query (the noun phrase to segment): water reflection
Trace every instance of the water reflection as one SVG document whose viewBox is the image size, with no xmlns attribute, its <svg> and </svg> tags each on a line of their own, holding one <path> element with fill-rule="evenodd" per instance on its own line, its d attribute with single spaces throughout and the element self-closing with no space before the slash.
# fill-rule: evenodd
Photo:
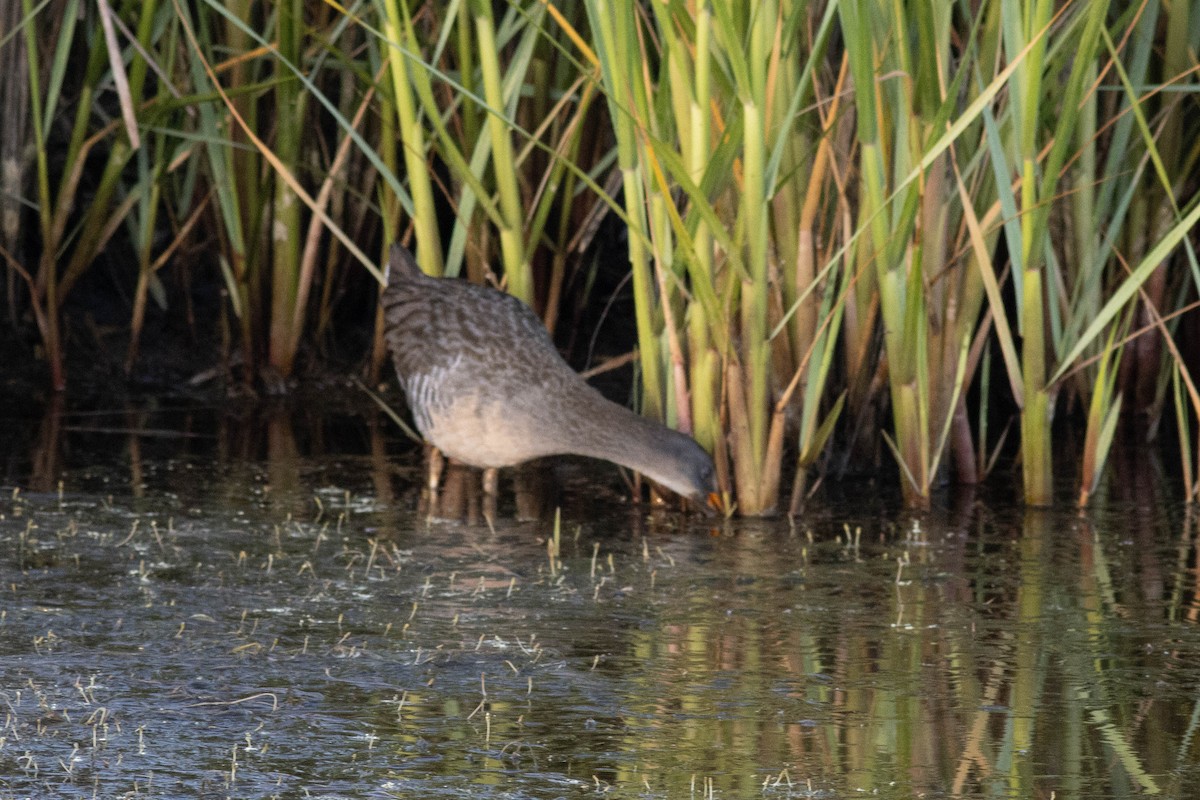
<svg viewBox="0 0 1200 800">
<path fill-rule="evenodd" d="M 299 418 L 266 410 L 207 427 L 201 411 L 171 429 L 158 409 L 83 421 L 60 411 L 35 437 L 58 428 L 54 457 L 29 457 L 20 476 L 11 465 L 0 509 L 0 796 L 428 797 L 715 796 L 1051 797 L 1185 796 L 1199 776 L 1200 650 L 1195 519 L 1145 485 L 1126 503 L 1115 483 L 1097 512 L 1022 511 L 963 496 L 945 512 L 923 516 L 832 505 L 792 525 L 751 520 L 713 529 L 705 521 L 604 503 L 569 489 L 550 502 L 564 508 L 555 558 L 547 550 L 555 528 L 547 515 L 519 515 L 506 478 L 496 525 L 433 521 L 417 510 L 424 478 L 416 451 L 402 449 L 379 418 L 357 426 L 319 415 Z M 464 473 L 456 490 L 465 518 L 477 520 L 478 476 Z"/>
</svg>

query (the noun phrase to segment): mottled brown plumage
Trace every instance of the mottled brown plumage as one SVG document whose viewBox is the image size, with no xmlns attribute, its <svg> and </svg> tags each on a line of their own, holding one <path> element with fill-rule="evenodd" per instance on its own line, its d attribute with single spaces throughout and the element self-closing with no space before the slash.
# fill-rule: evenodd
<svg viewBox="0 0 1200 800">
<path fill-rule="evenodd" d="M 608 400 L 590 386 L 562 359 L 540 321 L 524 303 L 502 292 L 458 280 L 433 278 L 421 272 L 411 254 L 398 244 L 391 247 L 388 286 L 382 299 L 388 348 L 420 433 L 447 456 L 470 465 L 488 468 L 508 466 L 547 455 L 575 454 L 607 460 L 633 469 L 677 493 L 700 501 L 716 490 L 713 461 L 691 437 L 644 418 Z"/>
</svg>

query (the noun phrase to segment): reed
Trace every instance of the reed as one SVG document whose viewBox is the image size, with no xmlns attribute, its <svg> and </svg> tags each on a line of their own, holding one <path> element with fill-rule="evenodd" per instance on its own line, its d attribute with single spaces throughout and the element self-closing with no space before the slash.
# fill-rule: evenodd
<svg viewBox="0 0 1200 800">
<path fill-rule="evenodd" d="M 562 300 L 601 217 L 615 215 L 628 236 L 628 267 L 635 304 L 637 401 L 642 412 L 693 434 L 715 456 L 722 485 L 743 515 L 798 509 L 831 463 L 892 453 L 907 503 L 923 507 L 941 482 L 983 480 L 1005 438 L 989 440 L 989 409 L 1007 392 L 1019 408 L 1024 499 L 1037 506 L 1054 498 L 1053 422 L 1076 410 L 1084 432 L 1077 500 L 1094 498 L 1122 416 L 1136 414 L 1152 437 L 1169 409 L 1184 440 L 1182 471 L 1196 494 L 1194 431 L 1200 400 L 1178 341 L 1180 320 L 1200 284 L 1200 265 L 1191 243 L 1200 210 L 1192 199 L 1199 156 L 1188 3 L 1114 8 L 1100 0 L 1069 4 L 823 4 L 801 1 L 627 4 L 590 0 L 576 9 L 545 2 L 362 0 L 341 6 L 284 2 L 37 3 L 23 0 L 16 28 L 0 35 L 0 48 L 19 41 L 34 165 L 26 203 L 37 233 L 15 245 L 5 216 L 8 305 L 31 312 L 56 389 L 66 385 L 63 303 L 104 249 L 118 243 L 133 256 L 118 274 L 130 287 L 127 371 L 134 370 L 149 310 L 169 302 L 162 275 L 177 255 L 204 243 L 218 266 L 247 373 L 273 387 L 296 372 L 303 348 L 335 335 L 341 295 L 373 293 L 379 260 L 362 251 L 412 233 L 423 270 L 496 283 L 533 305 L 550 329 L 563 325 Z M 784 476 L 795 467 L 790 504 L 781 499 Z"/>
<path fill-rule="evenodd" d="M 61 17 L 54 18 L 45 3 L 35 8 L 31 0 L 23 0 L 24 17 L 21 24 L 28 61 L 27 76 L 36 170 L 34 195 L 42 251 L 32 269 L 9 259 L 9 266 L 25 280 L 30 304 L 45 351 L 52 387 L 61 391 L 66 385 L 65 356 L 60 317 L 62 304 L 74 284 L 106 242 L 105 230 L 128 213 L 128 207 L 113 207 L 121 174 L 133 152 L 128 137 L 122 137 L 120 120 L 107 121 L 95 115 L 92 100 L 104 79 L 109 55 L 107 48 L 91 48 L 80 84 L 75 88 L 79 93 L 74 110 L 65 106 L 64 86 L 68 78 L 68 62 L 77 37 L 86 37 L 89 31 L 78 30 L 79 2 L 67 2 Z M 50 139 L 54 122 L 74 111 L 63 167 L 56 181 L 52 173 Z M 78 215 L 73 214 L 80 196 L 84 169 L 96 150 L 102 163 L 94 189 Z"/>
<path fill-rule="evenodd" d="M 617 142 L 637 314 L 643 411 L 689 431 L 714 451 L 723 485 L 744 515 L 768 513 L 777 508 L 789 414 L 801 417 L 800 478 L 822 449 L 841 404 L 823 411 L 824 387 L 839 330 L 841 262 L 817 258 L 814 240 L 827 230 L 831 205 L 829 150 L 816 142 L 830 127 L 813 101 L 818 91 L 816 76 L 833 18 L 806 3 L 717 6 L 654 5 L 652 20 L 621 4 L 587 3 L 597 59 Z"/>
<path fill-rule="evenodd" d="M 1153 136 L 1142 111 L 1158 88 L 1140 92 L 1130 80 L 1123 61 L 1127 59 L 1143 81 L 1154 58 L 1148 49 L 1157 9 L 1145 8 L 1146 14 L 1126 14 L 1107 29 L 1108 4 L 1095 2 L 1063 11 L 1054 26 L 1061 32 L 1051 47 L 1032 50 L 1048 59 L 1042 69 L 1067 76 L 1056 99 L 1064 112 L 1039 131 L 1035 115 L 1049 100 L 1027 101 L 1020 135 L 1025 165 L 1019 173 L 1021 223 L 1006 230 L 1010 252 L 1019 254 L 1013 273 L 1027 279 L 1018 293 L 1024 340 L 1021 378 L 1026 402 L 1022 419 L 1022 447 L 1027 503 L 1045 505 L 1053 499 L 1051 422 L 1061 393 L 1080 398 L 1089 408 L 1079 502 L 1086 503 L 1110 446 L 1123 399 L 1132 392 L 1138 413 L 1152 415 L 1161 408 L 1170 370 L 1164 368 L 1159 326 L 1142 324 L 1155 318 L 1165 293 L 1165 263 L 1200 217 L 1182 213 L 1174 197 L 1180 188 L 1167 174 L 1184 166 L 1169 146 L 1172 168 L 1165 167 L 1162 145 L 1172 141 Z M 1136 209 L 1149 203 L 1170 208 L 1144 237 L 1146 219 Z M 1023 31 L 1046 30 L 1052 25 L 1046 11 L 1041 17 L 1023 20 Z M 1169 131 L 1178 109 L 1168 102 L 1159 115 L 1163 131 Z M 1105 100 L 1097 95 L 1102 75 L 1110 75 L 1114 89 Z M 1112 33 L 1124 41 L 1141 43 L 1119 58 Z M 1132 362 L 1124 333 L 1136 327 Z M 1013 165 L 997 148 L 991 153 L 998 165 Z M 1147 187 L 1141 175 L 1150 164 L 1156 180 Z M 1105 165 L 1099 169 L 1100 144 L 1107 152 Z M 1022 85 L 1021 91 L 1039 91 L 1035 85 Z M 1177 286 L 1179 304 L 1187 289 Z"/>
<path fill-rule="evenodd" d="M 300 290 L 300 248 L 303 241 L 300 201 L 289 183 L 273 175 L 267 211 L 270 216 L 269 236 L 271 260 L 271 283 L 269 313 L 269 363 L 284 375 L 290 375 L 295 355 L 290 327 Z M 302 41 L 306 37 L 303 0 L 283 0 L 275 4 L 274 25 L 278 58 L 269 61 L 273 85 L 270 91 L 270 101 L 277 110 L 274 119 L 273 149 L 283 168 L 296 175 L 301 165 L 301 141 L 306 125 L 309 98 L 284 64 L 303 64 Z"/>
<path fill-rule="evenodd" d="M 233 310 L 241 324 L 243 353 L 251 376 L 262 367 L 269 367 L 268 390 L 291 375 L 307 323 L 308 300 L 318 273 L 316 267 L 322 232 L 328 231 L 349 257 L 359 262 L 379 281 L 382 277 L 373 260 L 364 254 L 342 224 L 330 215 L 332 191 L 339 183 L 352 143 L 376 170 L 364 172 L 396 187 L 398 182 L 358 130 L 373 89 L 367 88 L 363 99 L 352 88 L 332 97 L 317 84 L 326 61 L 336 61 L 338 50 L 311 52 L 308 40 L 315 37 L 334 44 L 349 35 L 348 20 L 341 15 L 325 17 L 298 33 L 303 8 L 298 5 L 281 8 L 269 27 L 283 35 L 279 43 L 269 41 L 250 24 L 250 7 L 209 3 L 227 38 L 253 47 L 249 52 L 266 63 L 251 67 L 244 53 L 219 63 L 213 55 L 224 48 L 206 14 L 190 17 L 182 6 L 174 4 L 187 36 L 193 80 L 201 96 L 200 135 L 206 143 L 212 171 L 249 164 L 249 170 L 232 179 L 214 178 L 222 226 L 216 233 L 234 244 L 232 258 L 220 261 Z M 310 107 L 320 107 L 332 120 L 342 139 L 334 145 L 317 138 L 316 147 L 301 151 L 298 142 L 309 142 Z M 260 107 L 245 97 L 266 96 L 275 112 L 266 139 L 255 130 Z M 317 182 L 307 179 L 314 158 L 329 156 L 316 198 L 309 187 Z M 342 218 L 355 218 L 355 205 L 338 202 Z M 333 244 L 328 245 L 326 260 L 331 274 L 336 263 Z M 221 74 L 232 74 L 228 87 L 222 84 Z M 345 88 L 345 81 L 334 81 L 333 89 Z"/>
<path fill-rule="evenodd" d="M 972 259 L 991 253 L 996 236 L 980 227 L 975 209 L 988 203 L 994 184 L 981 159 L 958 155 L 974 152 L 982 133 L 980 98 L 996 90 L 995 76 L 979 72 L 981 61 L 963 59 L 956 73 L 950 74 L 953 4 L 946 2 L 906 8 L 884 2 L 872 7 L 840 6 L 854 83 L 860 171 L 859 224 L 850 245 L 867 294 L 858 293 L 855 319 L 875 323 L 867 305 L 879 307 L 895 437 L 883 434 L 899 465 L 906 498 L 911 505 L 928 505 L 950 434 L 954 434 L 959 480 L 974 483 L 974 444 L 961 405 L 970 377 L 967 357 L 984 297 L 983 281 Z M 977 23 L 964 41 L 972 51 L 989 47 L 988 30 Z M 863 341 L 867 334 L 855 330 L 852 340 Z"/>
</svg>

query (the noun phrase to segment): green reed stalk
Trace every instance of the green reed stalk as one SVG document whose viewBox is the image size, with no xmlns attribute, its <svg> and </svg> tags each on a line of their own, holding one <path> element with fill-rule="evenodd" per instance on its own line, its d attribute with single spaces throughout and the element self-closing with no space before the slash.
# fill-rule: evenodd
<svg viewBox="0 0 1200 800">
<path fill-rule="evenodd" d="M 665 410 L 664 384 L 660 362 L 655 317 L 654 283 L 648 249 L 649 233 L 645 184 L 646 180 L 638 153 L 639 142 L 645 122 L 650 116 L 650 107 L 642 80 L 641 46 L 636 31 L 636 10 L 631 4 L 601 0 L 591 0 L 586 6 L 617 146 L 617 161 L 621 174 L 635 305 L 635 316 L 639 346 L 639 361 L 642 392 L 642 412 L 653 419 L 663 419 Z"/>
<path fill-rule="evenodd" d="M 1055 361 L 1061 368 L 1076 357 L 1060 355 L 1074 344 L 1076 355 L 1094 346 L 1095 335 L 1076 341 L 1080 325 L 1094 312 L 1093 298 L 1086 291 L 1063 297 L 1059 287 L 1089 286 L 1102 281 L 1102 261 L 1063 263 L 1050 246 L 1051 213 L 1065 165 L 1077 146 L 1076 132 L 1083 112 L 1096 107 L 1084 102 L 1092 88 L 1088 82 L 1101 41 L 1108 4 L 1093 0 L 1068 19 L 1052 49 L 1046 33 L 1051 23 L 1052 3 L 1040 3 L 1023 19 L 1007 21 L 1006 47 L 1027 50 L 1030 56 L 1016 75 L 1018 151 L 1021 159 L 1020 198 L 1021 216 L 1019 258 L 1014 267 L 1023 285 L 1018 286 L 1022 337 L 1022 376 L 1025 403 L 1022 412 L 1022 452 L 1026 502 L 1035 505 L 1047 505 L 1053 498 L 1051 423 L 1059 387 L 1050 372 Z M 1069 58 L 1070 71 L 1065 82 L 1050 82 L 1043 92 L 1042 72 L 1061 69 L 1056 57 Z M 1049 133 L 1043 130 L 1039 108 L 1050 102 L 1062 107 Z M 1040 155 L 1043 136 L 1051 143 L 1043 161 Z M 1101 400 L 1114 396 L 1105 390 Z M 1103 408 L 1098 411 L 1105 418 L 1109 412 Z"/>
<path fill-rule="evenodd" d="M 41 61 L 31 0 L 23 0 L 25 19 L 24 29 L 26 48 L 32 130 L 36 147 L 36 180 L 40 227 L 44 253 L 37 274 L 37 283 L 28 277 L 31 303 L 50 365 L 52 386 L 58 391 L 66 387 L 57 311 L 57 269 L 52 256 L 48 265 L 45 254 L 57 251 L 54 235 L 54 216 L 50 184 L 48 150 L 45 143 L 55 104 L 47 102 L 49 108 L 44 110 L 41 88 Z M 55 78 L 61 82 L 60 63 L 65 66 L 68 44 L 77 14 L 70 13 L 64 19 L 52 72 L 50 99 L 59 93 Z M 50 117 L 42 117 L 48 110 Z"/>
<path fill-rule="evenodd" d="M 137 247 L 137 276 L 130 319 L 130 343 L 126 354 L 125 371 L 127 375 L 131 373 L 137 357 L 139 340 L 145 317 L 147 303 L 152 285 L 158 286 L 161 297 L 161 285 L 157 283 L 153 253 L 155 228 L 163 202 L 162 180 L 169 154 L 166 138 L 162 133 L 147 136 L 137 154 L 138 180 L 128 197 L 138 197 L 137 212 L 131 215 L 136 231 L 132 237 Z M 157 163 L 150 164 L 151 151 Z"/>
<path fill-rule="evenodd" d="M 5 32 L 0 38 L 0 68 L 6 78 L 0 84 L 0 103 L 8 108 L 5 117 L 0 123 L 0 247 L 0 258 L 7 256 L 15 261 L 23 256 L 24 234 L 22 222 L 22 210 L 27 181 L 34 163 L 35 154 L 28 151 L 30 104 L 29 100 L 28 57 L 25 46 L 26 32 L 21 29 L 24 11 L 21 3 L 9 2 L 0 7 L 0 29 Z M 18 315 L 17 308 L 18 298 L 17 281 L 20 276 L 14 267 L 5 270 L 7 303 L 10 323 L 15 323 Z"/>
<path fill-rule="evenodd" d="M 427 160 L 428 146 L 423 128 L 419 122 L 412 86 L 412 68 L 421 69 L 421 64 L 416 59 L 420 51 L 407 4 L 397 0 L 379 0 L 383 22 L 383 35 L 390 48 L 387 54 L 391 77 L 392 95 L 404 157 L 415 231 L 417 260 L 426 274 L 441 275 L 444 267 L 441 240 L 437 225 L 437 214 Z"/>
<path fill-rule="evenodd" d="M 766 182 L 766 145 L 767 59 L 776 27 L 777 7 L 772 1 L 740 9 L 749 13 L 746 59 L 735 72 L 736 92 L 741 103 L 743 188 L 741 213 L 747 254 L 746 269 L 748 276 L 742 283 L 741 333 L 745 361 L 749 370 L 746 403 L 748 409 L 750 456 L 743 471 L 748 476 L 739 482 L 739 496 L 748 495 L 766 483 L 763 471 L 767 448 L 771 355 L 768 319 L 768 295 L 769 199 Z M 733 24 L 722 18 L 719 32 L 728 53 L 732 48 Z M 763 507 L 765 497 L 747 497 L 747 508 Z"/>
<path fill-rule="evenodd" d="M 712 59 L 707 56 L 712 46 L 712 12 L 706 3 L 696 9 L 694 74 L 689 76 L 687 53 L 682 51 L 676 37 L 668 37 L 672 86 L 672 99 L 685 105 L 674 112 L 680 121 L 680 147 L 692 184 L 702 186 L 712 151 L 712 115 L 706 103 L 713 93 Z M 689 314 L 688 349 L 692 356 L 690 373 L 692 433 L 702 445 L 713 452 L 719 439 L 723 439 L 719 415 L 719 386 L 717 352 L 709 348 L 713 333 L 702 304 L 696 304 Z M 710 282 L 714 272 L 713 237 L 708 220 L 702 218 L 696 221 L 693 235 L 694 263 L 693 273 Z M 690 76 L 694 82 L 690 92 L 680 90 L 686 83 Z M 725 468 L 725 459 L 718 458 L 721 468 Z"/>
<path fill-rule="evenodd" d="M 687 317 L 692 432 L 699 442 L 714 454 L 722 487 L 732 487 L 725 432 L 721 417 L 723 386 L 723 353 L 729 351 L 728 326 L 724 319 L 728 306 L 723 310 L 717 307 L 714 281 L 716 276 L 714 223 L 701 214 L 694 224 L 689 273 L 698 296 L 710 300 L 690 304 Z M 713 115 L 709 100 L 714 92 L 713 59 L 707 56 L 713 48 L 712 12 L 706 3 L 696 10 L 695 57 L 689 71 L 687 52 L 673 36 L 664 40 L 671 43 L 673 96 L 687 105 L 676 110 L 680 134 L 680 145 L 691 185 L 703 187 L 714 152 Z M 690 72 L 694 72 L 690 92 L 682 91 Z M 667 19 L 660 27 L 674 30 Z"/>
<path fill-rule="evenodd" d="M 747 347 L 746 358 L 750 370 L 748 398 L 751 456 L 750 465 L 761 467 L 766 448 L 770 352 L 768 333 L 768 266 L 767 262 L 768 228 L 767 199 L 765 187 L 765 134 L 762 107 L 755 100 L 745 99 L 742 106 L 744 139 L 743 161 L 745 190 L 743 211 L 749 250 L 748 264 L 749 281 L 743 283 L 742 338 Z M 758 469 L 753 469 L 748 487 L 760 483 L 762 476 Z M 753 87 L 761 93 L 764 75 L 755 76 L 757 85 Z"/>
<path fill-rule="evenodd" d="M 952 4 L 941 2 L 909 9 L 883 2 L 873 12 L 857 6 L 840 7 L 854 82 L 860 158 L 859 240 L 854 250 L 864 286 L 875 287 L 881 319 L 895 437 L 886 439 L 899 465 L 908 504 L 926 506 L 948 441 L 954 441 L 959 478 L 974 481 L 974 446 L 961 403 L 970 375 L 964 349 L 974 334 L 984 295 L 984 281 L 963 253 L 987 256 L 989 236 L 979 230 L 974 207 L 987 204 L 991 186 L 976 157 L 959 164 L 958 143 L 980 138 L 979 103 L 996 81 L 975 71 L 975 63 L 963 60 L 956 74 L 950 74 Z M 977 21 L 963 41 L 972 50 L 985 47 L 992 32 Z M 963 83 L 973 101 L 960 113 L 958 96 Z M 847 341 L 863 341 L 863 331 L 857 330 Z M 854 308 L 863 309 L 862 287 Z M 856 310 L 854 326 L 861 326 L 861 310 Z M 965 241 L 974 241 L 974 251 L 962 248 Z M 961 152 L 975 153 L 976 148 L 966 145 Z M 851 394 L 857 404 L 865 399 Z"/>
<path fill-rule="evenodd" d="M 911 214 L 915 204 L 909 203 L 907 218 L 898 225 L 889 225 L 889 216 L 896 220 L 896 212 L 888 213 L 888 183 L 880 108 L 881 88 L 877 86 L 873 50 L 872 14 L 866 8 L 844 5 L 840 9 L 855 89 L 857 131 L 860 148 L 861 196 L 858 216 L 866 237 L 859 250 L 860 264 L 874 270 L 883 325 L 895 429 L 895 451 L 906 480 L 906 497 L 913 503 L 921 502 L 929 482 L 926 416 L 921 402 L 918 370 L 926 351 L 919 318 L 924 315 L 923 283 L 919 263 L 906 265 L 892 239 L 892 230 L 908 231 L 912 224 Z M 906 108 L 896 109 L 901 121 L 909 121 Z M 897 150 L 898 157 L 908 150 Z"/>
<path fill-rule="evenodd" d="M 133 218 L 133 239 L 136 246 L 138 275 L 134 291 L 130 323 L 130 342 L 125 363 L 125 374 L 131 373 L 137 356 L 139 339 L 144 321 L 147 301 L 152 285 L 157 286 L 161 298 L 161 285 L 157 282 L 153 249 L 160 210 L 163 204 L 163 179 L 173 152 L 167 134 L 162 130 L 146 137 L 138 154 L 138 182 L 136 192 L 139 198 Z M 144 51 L 149 52 L 153 49 L 151 40 L 158 2 L 143 3 L 136 36 Z M 146 74 L 149 67 L 144 58 L 136 58 L 130 66 L 128 80 L 131 97 L 139 101 L 143 93 Z M 163 101 L 171 97 L 165 87 L 162 91 Z M 164 50 L 172 55 L 176 50 L 169 45 Z"/>
<path fill-rule="evenodd" d="M 501 65 L 496 44 L 495 24 L 490 0 L 472 0 L 471 9 L 474 16 L 476 37 L 485 101 L 491 111 L 487 116 L 486 123 L 492 150 L 493 173 L 498 190 L 502 224 L 499 230 L 501 250 L 509 292 L 528 303 L 533 304 L 532 276 L 526 259 L 523 234 L 524 211 L 518 189 L 511 135 L 507 122 L 510 116 L 505 110 L 507 106 L 501 86 Z"/>
<path fill-rule="evenodd" d="M 1049 22 L 1053 5 L 1047 0 L 1038 0 L 1028 7 L 1021 20 L 1005 24 L 1019 32 L 1009 44 L 1010 54 L 1032 44 L 1028 57 L 1019 68 L 1012 81 L 1018 137 L 1018 160 L 1020 168 L 1021 237 L 1014 268 L 1021 276 L 1018 296 L 1020 329 L 1023 340 L 1022 355 L 1022 377 L 1025 403 L 1021 411 L 1021 445 L 1025 500 L 1029 505 L 1049 505 L 1053 495 L 1053 473 L 1051 435 L 1052 393 L 1047 384 L 1045 316 L 1044 257 L 1040 245 L 1044 230 L 1038 226 L 1039 216 L 1035 210 L 1039 204 L 1037 163 L 1040 140 L 1039 112 L 1046 46 L 1043 31 Z M 1074 109 L 1064 109 L 1065 114 L 1072 114 Z"/>
<path fill-rule="evenodd" d="M 283 376 L 289 376 L 293 369 L 298 339 L 291 328 L 299 295 L 301 249 L 304 239 L 301 223 L 301 203 L 289 183 L 276 177 L 270 208 L 271 275 L 269 326 L 269 363 Z M 293 176 L 301 172 L 301 141 L 306 132 L 307 98 L 300 83 L 291 75 L 286 63 L 302 64 L 305 33 L 303 0 L 288 0 L 277 5 L 274 15 L 278 53 L 285 62 L 274 62 L 275 84 L 272 92 L 275 108 L 274 154 Z"/>
<path fill-rule="evenodd" d="M 1121 348 L 1114 345 L 1117 330 L 1113 329 L 1102 353 L 1089 407 L 1080 476 L 1081 488 L 1076 503 L 1081 508 L 1086 507 L 1098 487 L 1104 464 L 1112 444 L 1122 404 L 1121 397 L 1116 391 L 1117 364 L 1120 360 Z"/>
<path fill-rule="evenodd" d="M 64 299 L 92 262 L 112 231 L 129 212 L 132 202 L 113 204 L 122 183 L 122 174 L 133 151 L 121 131 L 121 121 L 96 120 L 94 102 L 108 66 L 108 50 L 104 47 L 92 47 L 76 95 L 71 137 L 63 158 L 64 170 L 56 187 L 51 188 L 49 154 L 50 129 L 59 115 L 68 112 L 61 104 L 68 77 L 68 59 L 75 42 L 78 2 L 67 2 L 54 44 L 48 83 L 43 94 L 41 77 L 42 51 L 36 32 L 42 28 L 31 0 L 23 0 L 25 16 L 24 32 L 29 63 L 30 101 L 36 151 L 38 214 L 43 246 L 36 274 L 24 271 L 29 283 L 31 301 L 49 364 L 52 387 L 61 392 L 66 386 L 60 314 Z M 79 191 L 90 154 L 102 144 L 109 147 L 87 205 L 78 207 Z"/>
<path fill-rule="evenodd" d="M 1174 403 L 1177 432 L 1180 449 L 1180 474 L 1185 490 L 1185 495 L 1189 503 L 1194 503 L 1200 494 L 1200 482 L 1196 481 L 1195 453 L 1200 452 L 1200 443 L 1193 442 L 1191 429 L 1193 414 L 1200 412 L 1200 398 L 1182 362 L 1176 362 L 1172 371 L 1172 398 Z M 1191 401 L 1191 408 L 1185 400 L 1185 393 Z"/>
</svg>

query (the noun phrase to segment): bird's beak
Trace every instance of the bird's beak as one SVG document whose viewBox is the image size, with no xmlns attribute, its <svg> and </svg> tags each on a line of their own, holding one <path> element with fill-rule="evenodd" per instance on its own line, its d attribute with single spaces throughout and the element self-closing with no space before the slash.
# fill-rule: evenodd
<svg viewBox="0 0 1200 800">
<path fill-rule="evenodd" d="M 724 503 L 720 494 L 716 492 L 708 492 L 706 499 L 706 503 L 707 507 L 720 514 L 724 515 L 725 511 Z"/>
</svg>

